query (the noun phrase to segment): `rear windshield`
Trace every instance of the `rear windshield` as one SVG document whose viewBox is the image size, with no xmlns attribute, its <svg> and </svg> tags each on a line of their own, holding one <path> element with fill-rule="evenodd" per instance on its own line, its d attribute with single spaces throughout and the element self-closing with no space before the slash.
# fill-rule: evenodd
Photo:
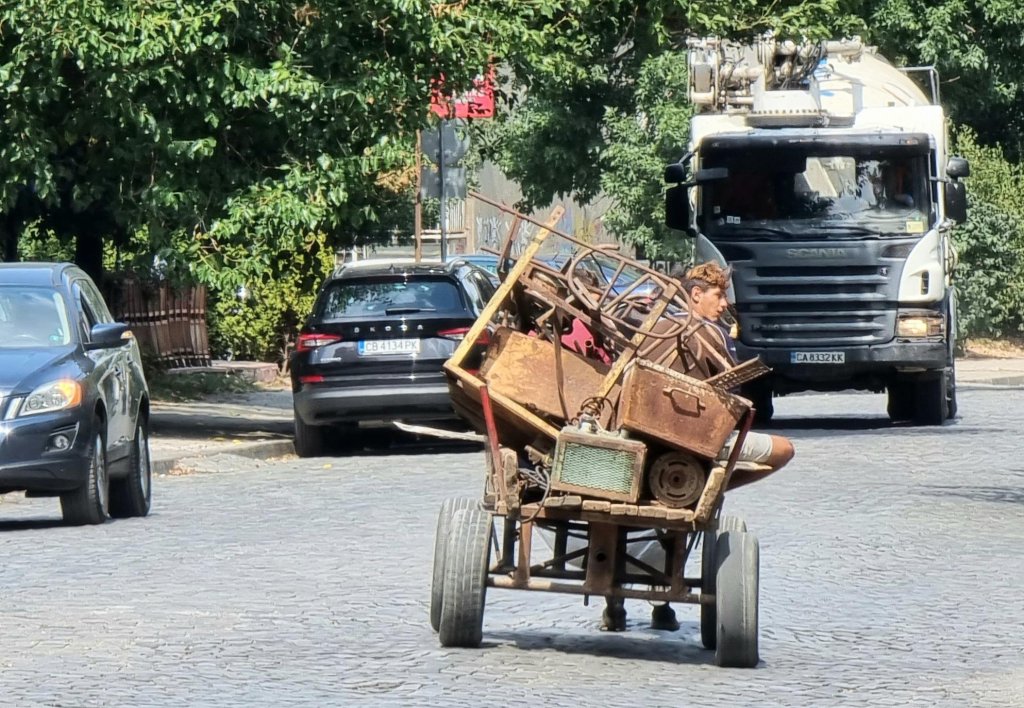
<svg viewBox="0 0 1024 708">
<path fill-rule="evenodd" d="M 34 287 L 14 286 L 0 286 L 0 348 L 39 347 L 65 346 L 71 342 L 71 334 L 63 297 L 54 290 Z"/>
<path fill-rule="evenodd" d="M 316 314 L 320 319 L 361 318 L 393 314 L 412 314 L 418 312 L 465 313 L 465 307 L 458 288 L 454 282 L 445 278 L 417 278 L 407 280 L 398 275 L 394 277 L 340 281 L 329 284 L 320 299 Z"/>
</svg>

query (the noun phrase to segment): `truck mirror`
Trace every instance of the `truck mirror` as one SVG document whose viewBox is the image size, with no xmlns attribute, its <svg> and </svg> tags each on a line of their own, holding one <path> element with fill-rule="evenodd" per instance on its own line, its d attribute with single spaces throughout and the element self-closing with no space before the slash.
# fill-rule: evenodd
<svg viewBox="0 0 1024 708">
<path fill-rule="evenodd" d="M 950 182 L 945 185 L 945 211 L 948 218 L 957 223 L 964 223 L 967 219 L 967 203 L 966 188 L 964 184 L 959 182 Z"/>
<path fill-rule="evenodd" d="M 970 177 L 970 165 L 968 159 L 961 157 L 950 157 L 948 161 L 946 171 L 948 176 L 955 179 Z"/>
<path fill-rule="evenodd" d="M 711 181 L 726 180 L 729 176 L 729 172 L 728 168 L 722 167 L 718 167 L 714 168 L 707 168 L 698 170 L 695 177 L 695 181 L 699 183 Z"/>
<path fill-rule="evenodd" d="M 666 190 L 665 207 L 665 223 L 668 228 L 677 230 L 686 231 L 690 228 L 690 206 L 687 186 L 679 185 Z"/>
<path fill-rule="evenodd" d="M 681 163 L 672 163 L 666 167 L 664 175 L 664 182 L 670 184 L 678 184 L 686 181 L 686 167 Z"/>
</svg>

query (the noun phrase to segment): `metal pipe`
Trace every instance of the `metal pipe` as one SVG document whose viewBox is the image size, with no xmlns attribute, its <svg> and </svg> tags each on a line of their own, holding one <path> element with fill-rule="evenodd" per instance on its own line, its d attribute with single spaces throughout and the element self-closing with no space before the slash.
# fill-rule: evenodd
<svg viewBox="0 0 1024 708">
<path fill-rule="evenodd" d="M 615 586 L 602 592 L 607 596 L 628 599 L 649 600 L 663 602 L 681 602 L 693 604 L 710 603 L 714 601 L 714 595 L 688 592 L 673 592 L 669 590 L 643 590 Z M 592 590 L 587 590 L 585 586 L 532 578 L 525 583 L 519 583 L 511 577 L 490 575 L 487 581 L 488 587 L 580 595 L 594 594 Z"/>
</svg>

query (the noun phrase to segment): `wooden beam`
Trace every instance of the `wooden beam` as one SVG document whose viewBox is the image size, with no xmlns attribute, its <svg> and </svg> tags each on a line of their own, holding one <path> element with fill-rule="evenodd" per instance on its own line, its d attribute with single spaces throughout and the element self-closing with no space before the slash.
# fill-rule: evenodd
<svg viewBox="0 0 1024 708">
<path fill-rule="evenodd" d="M 528 268 L 532 259 L 539 251 L 546 239 L 560 220 L 565 210 L 558 204 L 553 209 L 546 223 L 535 235 L 488 303 L 460 344 L 443 367 L 450 371 L 454 368 L 461 368 L 466 358 L 495 315 L 503 305 L 512 292 L 513 287 L 518 283 L 519 278 Z"/>
</svg>

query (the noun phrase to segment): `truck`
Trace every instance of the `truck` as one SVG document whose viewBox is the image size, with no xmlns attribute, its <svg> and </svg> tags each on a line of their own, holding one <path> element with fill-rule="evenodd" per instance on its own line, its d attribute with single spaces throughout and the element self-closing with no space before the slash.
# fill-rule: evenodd
<svg viewBox="0 0 1024 708">
<path fill-rule="evenodd" d="M 938 79 L 933 67 L 897 68 L 859 38 L 800 44 L 767 36 L 745 44 L 714 38 L 694 38 L 688 42 L 689 99 L 694 108 L 687 154 L 666 168 L 666 225 L 693 236 L 695 261 L 716 261 L 731 268 L 730 296 L 738 325 L 737 348 L 741 358 L 759 357 L 773 372 L 743 390 L 763 423 L 773 415 L 773 397 L 803 391 L 863 390 L 886 394 L 891 419 L 938 426 L 956 415 L 955 350 L 956 328 L 955 253 L 950 230 L 968 216 L 964 179 L 971 173 L 967 160 L 948 155 L 947 119 L 939 102 Z"/>
</svg>

